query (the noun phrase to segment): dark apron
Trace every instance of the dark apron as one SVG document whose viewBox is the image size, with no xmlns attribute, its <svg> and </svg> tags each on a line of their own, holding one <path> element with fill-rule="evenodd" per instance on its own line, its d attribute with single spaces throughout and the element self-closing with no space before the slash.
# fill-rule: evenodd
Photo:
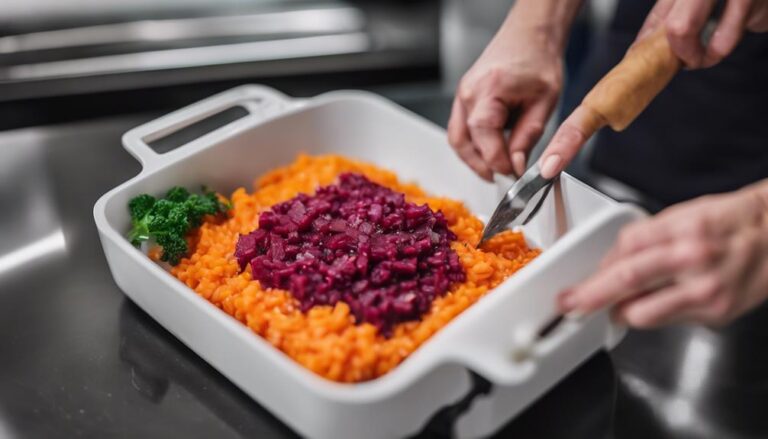
<svg viewBox="0 0 768 439">
<path fill-rule="evenodd" d="M 591 170 L 624 182 L 662 205 L 672 204 L 704 194 L 731 191 L 768 177 L 768 34 L 746 34 L 737 49 L 721 63 L 713 68 L 693 71 L 681 71 L 665 89 L 627 130 L 618 134 L 606 128 L 599 134 L 589 163 Z M 646 16 L 655 2 L 647 0 L 621 0 L 607 36 L 597 41 L 574 86 L 579 100 L 596 81 L 618 62 L 634 39 Z"/>
</svg>

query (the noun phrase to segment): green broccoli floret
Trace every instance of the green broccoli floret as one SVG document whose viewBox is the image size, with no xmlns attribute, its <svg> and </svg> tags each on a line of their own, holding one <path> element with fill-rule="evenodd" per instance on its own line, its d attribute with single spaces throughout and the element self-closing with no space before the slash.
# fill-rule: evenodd
<svg viewBox="0 0 768 439">
<path fill-rule="evenodd" d="M 202 196 L 191 196 L 184 202 L 189 213 L 189 220 L 193 228 L 194 227 L 198 227 L 201 223 L 204 216 L 207 215 L 215 214 L 220 211 L 226 211 L 222 210 L 216 194 L 209 192 Z"/>
<path fill-rule="evenodd" d="M 186 239 L 182 236 L 167 234 L 157 236 L 157 243 L 163 248 L 163 252 L 161 256 L 161 260 L 168 262 L 172 265 L 178 264 L 180 260 L 188 251 L 188 245 Z"/>
<path fill-rule="evenodd" d="M 132 222 L 132 228 L 127 237 L 133 245 L 138 246 L 144 241 L 153 238 L 164 249 L 160 259 L 175 265 L 188 253 L 188 245 L 185 237 L 189 230 L 200 226 L 205 215 L 215 215 L 226 212 L 231 206 L 227 203 L 221 202 L 216 193 L 205 189 L 203 195 L 192 194 L 184 188 L 176 186 L 170 189 L 164 199 L 156 199 L 148 194 L 143 194 L 131 199 L 128 206 Z"/>
<path fill-rule="evenodd" d="M 151 210 L 156 201 L 155 197 L 147 194 L 142 194 L 130 200 L 129 205 L 129 209 L 132 219 L 135 220 L 141 219 L 143 217 Z"/>
<path fill-rule="evenodd" d="M 189 191 L 183 187 L 175 186 L 168 191 L 165 198 L 170 201 L 177 202 L 183 202 L 190 197 Z"/>
<path fill-rule="evenodd" d="M 131 216 L 132 226 L 129 236 L 129 240 L 133 245 L 138 246 L 143 241 L 149 239 L 150 235 L 148 224 L 151 211 L 156 202 L 155 198 L 147 194 L 142 194 L 130 200 L 128 207 Z"/>
</svg>

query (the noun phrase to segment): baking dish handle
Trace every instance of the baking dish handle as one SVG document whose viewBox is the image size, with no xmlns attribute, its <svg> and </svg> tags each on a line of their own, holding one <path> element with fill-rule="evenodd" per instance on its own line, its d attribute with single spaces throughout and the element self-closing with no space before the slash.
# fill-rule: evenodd
<svg viewBox="0 0 768 439">
<path fill-rule="evenodd" d="M 234 107 L 240 106 L 249 112 L 248 118 L 267 118 L 283 112 L 296 105 L 291 98 L 271 88 L 257 85 L 245 85 L 228 90 L 195 103 L 137 127 L 127 132 L 123 137 L 124 148 L 141 163 L 145 171 L 152 168 L 156 168 L 168 162 L 171 158 L 178 159 L 178 155 L 189 154 L 185 147 L 195 141 L 188 142 L 166 153 L 158 153 L 149 144 L 200 121 Z"/>
<path fill-rule="evenodd" d="M 645 215 L 642 211 L 627 205 L 615 205 L 594 215 L 579 228 L 570 231 L 523 269 L 498 288 L 507 290 L 485 296 L 436 337 L 444 336 L 451 343 L 443 345 L 441 353 L 449 361 L 461 364 L 492 382 L 504 386 L 516 385 L 539 375 L 554 379 L 566 372 L 560 366 L 562 362 L 581 362 L 599 348 L 612 348 L 622 336 L 624 329 L 613 326 L 606 309 L 581 319 L 567 319 L 548 335 L 537 341 L 533 336 L 556 313 L 555 306 L 557 294 L 564 289 L 584 279 L 596 269 L 601 258 L 610 248 L 620 229 L 626 224 Z M 525 346 L 525 355 L 520 355 L 520 346 Z"/>
</svg>

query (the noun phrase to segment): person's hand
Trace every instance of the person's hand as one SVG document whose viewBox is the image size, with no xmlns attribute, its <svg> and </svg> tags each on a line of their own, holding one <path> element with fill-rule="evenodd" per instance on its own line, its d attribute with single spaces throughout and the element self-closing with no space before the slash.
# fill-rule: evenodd
<svg viewBox="0 0 768 439">
<path fill-rule="evenodd" d="M 688 68 L 706 67 L 716 64 L 733 51 L 745 31 L 764 32 L 768 31 L 768 0 L 726 0 L 715 29 L 706 48 L 702 45 L 701 34 L 716 4 L 716 0 L 658 0 L 637 36 L 636 44 L 650 36 L 662 27 L 673 51 Z M 594 131 L 600 124 L 593 113 L 581 106 L 576 108 L 558 129 L 539 159 L 542 177 L 552 178 L 561 172 L 576 156 Z"/>
<path fill-rule="evenodd" d="M 493 172 L 508 174 L 514 172 L 519 175 L 524 172 L 527 153 L 540 137 L 558 98 L 562 85 L 562 49 L 538 29 L 533 29 L 525 23 L 516 24 L 513 20 L 504 25 L 480 57 L 460 81 L 454 101 L 448 126 L 449 142 L 460 157 L 481 177 L 490 180 Z M 504 134 L 504 128 L 511 115 L 517 118 L 508 139 Z"/>
<path fill-rule="evenodd" d="M 604 307 L 614 306 L 613 315 L 616 320 L 634 327 L 647 328 L 677 322 L 694 322 L 716 326 L 726 324 L 768 298 L 768 195 L 763 181 L 762 194 L 753 187 L 729 194 L 704 197 L 674 206 L 649 219 L 630 224 L 620 232 L 617 243 L 602 262 L 598 272 L 582 283 L 562 293 L 557 299 L 561 312 L 588 313 Z"/>
<path fill-rule="evenodd" d="M 658 0 L 638 34 L 638 40 L 653 32 L 662 23 L 667 29 L 667 35 L 670 45 L 675 53 L 687 67 L 692 69 L 712 66 L 718 63 L 733 51 L 745 31 L 760 32 L 768 32 L 768 0 L 726 0 L 716 27 L 706 47 L 702 44 L 700 36 L 716 4 L 716 0 Z"/>
</svg>

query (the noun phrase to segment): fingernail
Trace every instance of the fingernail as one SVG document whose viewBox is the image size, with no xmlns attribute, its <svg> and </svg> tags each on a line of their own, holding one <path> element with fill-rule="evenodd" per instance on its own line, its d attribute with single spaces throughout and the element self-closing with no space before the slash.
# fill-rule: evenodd
<svg viewBox="0 0 768 439">
<path fill-rule="evenodd" d="M 541 173 L 542 177 L 549 179 L 554 177 L 558 172 L 560 165 L 562 161 L 562 157 L 558 154 L 553 154 L 544 159 L 541 169 Z"/>
<path fill-rule="evenodd" d="M 525 163 L 526 161 L 524 152 L 519 151 L 515 151 L 517 152 L 513 152 L 512 157 L 511 156 L 513 168 L 517 176 L 521 176 L 525 171 Z"/>
</svg>

